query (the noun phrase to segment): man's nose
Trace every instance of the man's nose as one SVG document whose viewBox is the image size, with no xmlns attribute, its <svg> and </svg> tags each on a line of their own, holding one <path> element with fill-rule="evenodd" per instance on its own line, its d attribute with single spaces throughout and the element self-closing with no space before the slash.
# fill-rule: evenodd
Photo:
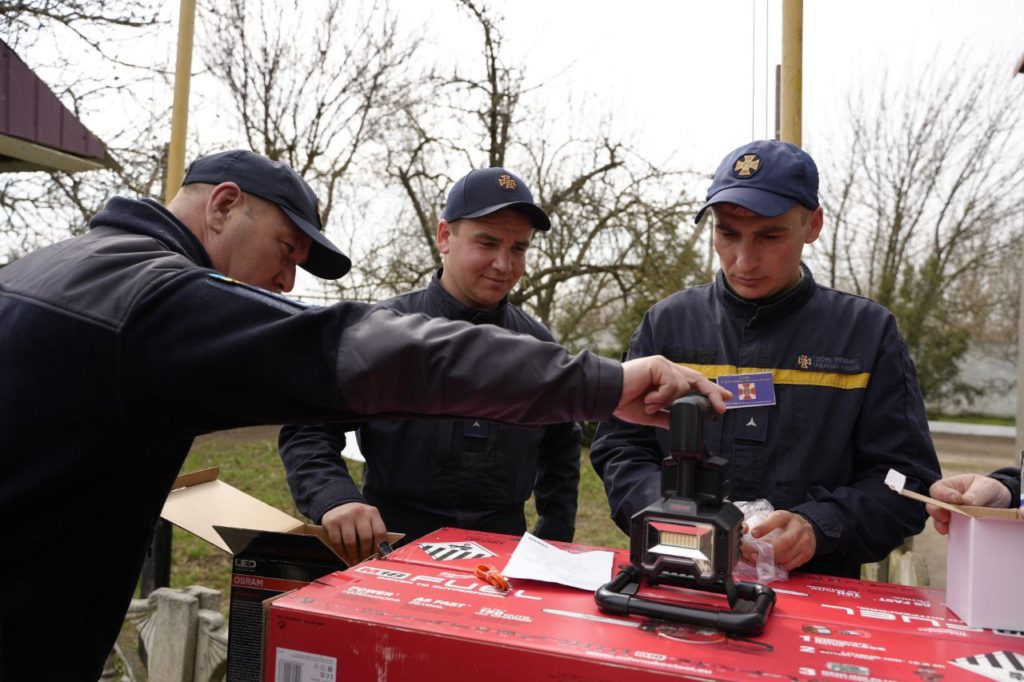
<svg viewBox="0 0 1024 682">
<path fill-rule="evenodd" d="M 503 250 L 498 250 L 498 252 L 495 256 L 492 263 L 494 268 L 499 271 L 504 272 L 511 269 L 512 258 L 510 252 Z"/>
<path fill-rule="evenodd" d="M 296 269 L 294 264 L 287 264 L 281 271 L 275 281 L 275 283 L 281 292 L 289 292 L 294 288 Z"/>
<path fill-rule="evenodd" d="M 753 243 L 744 239 L 739 245 L 736 251 L 736 264 L 742 269 L 750 269 L 756 266 L 757 262 L 757 255 Z"/>
</svg>

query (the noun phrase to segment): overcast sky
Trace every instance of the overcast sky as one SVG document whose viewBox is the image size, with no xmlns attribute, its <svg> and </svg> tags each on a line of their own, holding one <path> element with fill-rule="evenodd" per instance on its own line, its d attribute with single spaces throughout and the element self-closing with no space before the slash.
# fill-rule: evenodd
<svg viewBox="0 0 1024 682">
<path fill-rule="evenodd" d="M 545 84 L 536 94 L 555 110 L 568 100 L 583 101 L 595 116 L 611 113 L 618 133 L 631 137 L 642 156 L 669 166 L 711 173 L 727 151 L 751 139 L 774 136 L 774 67 L 781 62 L 781 0 L 574 0 L 519 0 L 513 3 L 487 2 L 501 16 L 506 60 L 526 68 L 528 84 Z M 897 82 L 923 70 L 930 61 L 946 64 L 958 53 L 965 69 L 987 61 L 1005 72 L 1007 86 L 1019 89 L 1024 107 L 1024 75 L 1012 78 L 1013 66 L 1024 53 L 1024 0 L 804 0 L 803 145 L 813 153 L 830 143 L 831 132 L 841 126 L 848 93 L 875 82 L 885 70 Z M 452 3 L 392 0 L 392 6 L 409 26 L 426 26 L 429 41 L 477 65 L 481 38 L 472 21 Z"/>
<path fill-rule="evenodd" d="M 640 153 L 653 160 L 710 172 L 728 150 L 753 138 L 774 135 L 774 100 L 774 68 L 781 60 L 781 0 L 518 0 L 514 3 L 480 0 L 501 17 L 506 62 L 524 68 L 528 85 L 544 84 L 533 96 L 555 110 L 571 98 L 596 116 L 611 114 L 619 136 L 633 136 Z M 986 60 L 1005 69 L 1007 85 L 1020 91 L 1024 103 L 1024 76 L 1010 78 L 1014 63 L 1024 54 L 1024 0 L 804 0 L 804 144 L 813 154 L 816 145 L 828 144 L 828 132 L 842 116 L 846 94 L 887 72 L 895 79 L 905 78 L 933 60 L 945 65 L 958 53 L 965 69 Z M 442 0 L 389 0 L 407 32 L 424 30 L 427 40 L 426 59 L 448 57 L 476 67 L 479 63 L 479 29 L 455 3 Z M 178 1 L 167 0 L 162 16 L 167 22 L 154 39 L 128 45 L 133 61 L 174 66 Z M 104 111 L 102 115 L 86 117 L 85 123 L 102 138 L 107 128 L 118 126 L 116 111 Z M 146 86 L 153 101 L 171 103 L 171 90 L 156 81 Z M 200 94 L 193 97 L 192 130 L 204 125 Z M 33 68 L 50 62 L 45 55 L 23 54 Z M 304 8 L 313 9 L 318 0 L 302 0 Z M 195 53 L 194 68 L 201 68 L 202 56 Z M 54 48 L 42 43 L 35 49 L 45 52 Z M 72 40 L 67 47 L 81 49 Z"/>
<path fill-rule="evenodd" d="M 642 156 L 669 166 L 711 173 L 727 151 L 751 139 L 774 136 L 774 67 L 781 62 L 781 0 L 573 0 L 519 0 L 513 3 L 487 2 L 501 16 L 506 61 L 524 66 L 528 84 L 545 84 L 535 95 L 554 111 L 571 98 L 596 116 L 611 113 L 617 133 L 630 137 Z M 804 0 L 803 145 L 813 154 L 822 153 L 842 124 L 848 93 L 877 81 L 885 71 L 897 82 L 921 72 L 930 61 L 948 65 L 956 54 L 965 70 L 990 61 L 1005 74 L 1007 87 L 1018 89 L 1024 107 L 1024 75 L 1013 78 L 1013 67 L 1024 52 L 1024 0 Z M 479 64 L 480 37 L 473 22 L 452 3 L 415 0 L 392 0 L 392 6 L 409 26 L 426 26 L 429 41 L 468 64 Z"/>
<path fill-rule="evenodd" d="M 765 106 L 774 111 L 774 66 L 781 61 L 781 0 L 606 0 L 588 1 L 519 0 L 514 3 L 489 3 L 502 14 L 507 53 L 523 62 L 533 83 L 548 82 L 545 93 L 557 102 L 566 90 L 592 94 L 594 104 L 614 112 L 618 126 L 639 133 L 639 147 L 653 158 L 676 151 L 680 161 L 707 166 L 709 173 L 726 152 L 749 139 L 774 135 L 774 118 L 765 119 Z M 933 59 L 948 59 L 962 47 L 965 62 L 1004 61 L 1008 87 L 1019 87 L 1024 103 L 1024 75 L 1014 83 L 1010 77 L 1014 63 L 1024 52 L 1024 0 L 804 0 L 804 143 L 813 151 L 814 145 L 828 143 L 820 136 L 843 110 L 845 93 L 875 78 L 885 68 L 895 77 L 914 72 Z M 468 20 L 445 3 L 393 0 L 402 17 L 422 16 L 422 21 L 448 47 L 464 44 L 469 56 L 477 45 Z"/>
</svg>

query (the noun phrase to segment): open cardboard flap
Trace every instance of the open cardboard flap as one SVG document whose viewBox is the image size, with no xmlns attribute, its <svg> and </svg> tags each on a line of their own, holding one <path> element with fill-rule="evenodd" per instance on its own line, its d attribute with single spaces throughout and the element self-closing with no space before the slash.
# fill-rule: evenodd
<svg viewBox="0 0 1024 682">
<path fill-rule="evenodd" d="M 213 467 L 178 477 L 161 513 L 162 518 L 198 536 L 229 554 L 236 555 L 266 533 L 315 537 L 336 556 L 350 566 L 367 557 L 348 557 L 332 548 L 326 529 L 322 526 L 305 523 L 249 495 L 218 479 L 219 467 Z M 388 542 L 392 544 L 404 536 L 399 533 L 388 533 Z"/>
<path fill-rule="evenodd" d="M 937 500 L 928 496 L 904 488 L 906 481 L 906 476 L 891 468 L 886 477 L 885 482 L 888 487 L 902 495 L 959 514 L 973 518 L 993 517 L 997 518 L 1018 519 L 1018 513 L 1016 509 L 982 507 L 966 505 L 957 505 Z"/>
</svg>

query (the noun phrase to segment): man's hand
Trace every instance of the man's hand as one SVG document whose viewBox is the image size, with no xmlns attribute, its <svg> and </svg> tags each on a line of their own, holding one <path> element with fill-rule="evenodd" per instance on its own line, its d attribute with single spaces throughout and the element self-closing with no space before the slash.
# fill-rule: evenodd
<svg viewBox="0 0 1024 682">
<path fill-rule="evenodd" d="M 705 377 L 698 371 L 677 365 L 661 356 L 651 356 L 623 362 L 623 386 L 621 399 L 614 413 L 616 417 L 625 421 L 668 428 L 669 416 L 664 410 L 676 399 L 694 391 L 707 395 L 715 412 L 722 413 L 725 409 L 725 401 L 732 398 L 732 394 Z"/>
<path fill-rule="evenodd" d="M 325 527 L 332 542 L 341 552 L 345 561 L 351 565 L 377 552 L 378 544 L 387 539 L 387 530 L 377 508 L 363 503 L 351 502 L 332 508 L 322 516 L 321 525 Z"/>
<path fill-rule="evenodd" d="M 811 522 L 801 515 L 789 511 L 777 510 L 770 514 L 751 531 L 751 536 L 760 539 L 775 530 L 780 529 L 779 535 L 769 542 L 773 545 L 774 562 L 789 571 L 791 571 L 806 563 L 814 557 L 816 546 L 815 534 Z M 749 556 L 757 552 L 743 550 L 744 558 L 749 560 Z"/>
<path fill-rule="evenodd" d="M 1009 507 L 1012 496 L 1010 490 L 997 480 L 984 475 L 968 473 L 956 475 L 939 480 L 932 484 L 929 491 L 930 496 L 937 500 L 953 504 L 1005 508 Z M 936 531 L 944 535 L 948 533 L 951 512 L 927 503 L 926 508 L 933 521 Z"/>
</svg>

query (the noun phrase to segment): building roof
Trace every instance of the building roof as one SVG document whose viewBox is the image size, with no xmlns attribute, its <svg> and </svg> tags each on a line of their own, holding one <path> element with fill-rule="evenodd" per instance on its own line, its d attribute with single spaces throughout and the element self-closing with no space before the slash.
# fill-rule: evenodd
<svg viewBox="0 0 1024 682">
<path fill-rule="evenodd" d="M 117 167 L 110 157 L 104 144 L 93 134 L 61 103 L 50 89 L 5 42 L 0 41 L 0 172 L 31 171 L 56 171 L 73 172 Z"/>
</svg>

